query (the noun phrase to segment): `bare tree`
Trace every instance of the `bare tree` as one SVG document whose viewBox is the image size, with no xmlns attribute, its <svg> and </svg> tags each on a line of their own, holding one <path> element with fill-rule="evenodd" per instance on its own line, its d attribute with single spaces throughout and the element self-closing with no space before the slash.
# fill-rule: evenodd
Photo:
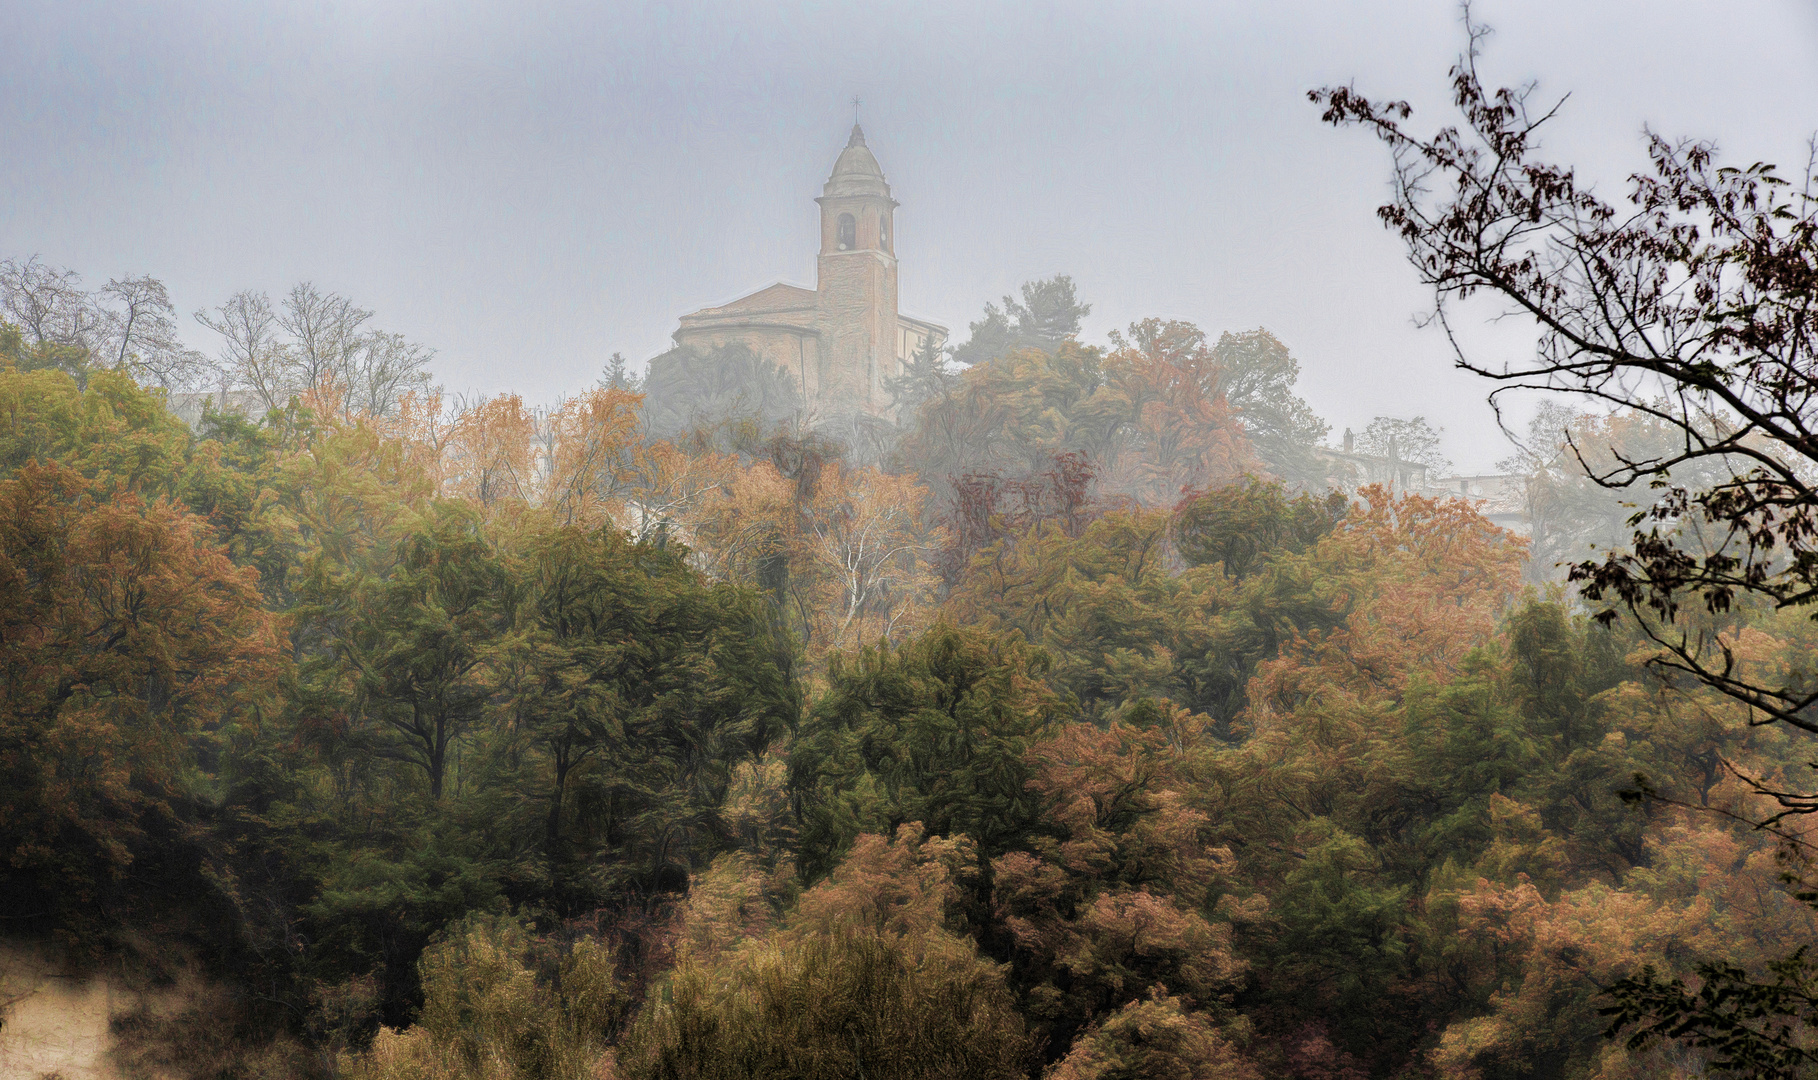
<svg viewBox="0 0 1818 1080">
<path fill-rule="evenodd" d="M 81 288 L 79 276 L 73 271 L 51 267 L 43 263 L 35 255 L 23 262 L 8 259 L 0 262 L 0 312 L 28 333 L 35 345 L 60 345 L 81 348 L 94 353 L 101 324 L 101 313 L 89 295 Z"/>
<path fill-rule="evenodd" d="M 167 287 L 151 275 L 113 277 L 98 293 L 87 293 L 75 272 L 50 266 L 34 258 L 0 261 L 0 316 L 20 326 L 34 347 L 46 353 L 39 363 L 63 367 L 79 378 L 94 363 L 125 369 L 141 382 L 171 390 L 194 388 L 213 375 L 227 386 L 252 390 L 266 410 L 284 407 L 292 397 L 318 387 L 331 387 L 343 411 L 387 415 L 395 412 L 403 393 L 426 387 L 433 350 L 399 335 L 366 328 L 374 313 L 335 293 L 325 293 L 307 281 L 296 285 L 275 309 L 266 293 L 241 290 L 213 310 L 197 310 L 193 318 L 223 339 L 214 361 L 183 344 Z"/>
<path fill-rule="evenodd" d="M 300 380 L 305 388 L 338 383 L 346 390 L 346 376 L 363 344 L 360 327 L 372 317 L 373 313 L 334 293 L 323 293 L 310 282 L 300 282 L 285 297 L 277 317 L 279 323 L 292 339 L 293 359 Z"/>
<path fill-rule="evenodd" d="M 24 261 L 0 261 L 0 314 L 20 326 L 40 349 L 51 347 L 73 351 L 60 364 L 78 375 L 93 364 L 123 369 L 142 382 L 174 390 L 192 386 L 208 374 L 206 358 L 185 346 L 179 338 L 174 308 L 163 283 L 150 275 L 113 278 L 96 294 L 85 291 L 76 272 L 47 266 L 35 256 Z"/>
<path fill-rule="evenodd" d="M 332 388 L 344 413 L 393 414 L 405 392 L 426 388 L 433 350 L 395 333 L 365 329 L 373 313 L 336 294 L 322 292 L 310 282 L 296 284 L 276 309 L 266 294 L 249 291 L 237 293 L 213 311 L 197 311 L 195 319 L 222 337 L 221 370 L 230 383 L 254 391 L 266 409 L 281 408 L 293 397 L 315 388 Z"/>
<path fill-rule="evenodd" d="M 268 296 L 262 292 L 240 291 L 212 311 L 199 310 L 193 314 L 197 322 L 221 336 L 223 344 L 218 356 L 218 369 L 227 383 L 248 388 L 256 394 L 266 411 L 283 407 L 298 389 L 290 352 L 278 336 L 279 325 Z"/>
<path fill-rule="evenodd" d="M 402 395 L 409 390 L 426 388 L 429 381 L 427 366 L 435 354 L 432 348 L 410 341 L 400 334 L 374 330 L 361 337 L 348 365 L 340 374 L 345 386 L 347 407 L 376 415 L 389 415 L 394 412 Z"/>
<path fill-rule="evenodd" d="M 209 374 L 207 361 L 200 353 L 185 346 L 179 338 L 174 309 L 163 282 L 149 276 L 110 279 L 99 294 L 121 306 L 101 309 L 101 331 L 109 362 L 132 373 L 141 383 L 154 383 L 167 389 L 181 389 L 194 386 Z"/>
<path fill-rule="evenodd" d="M 1372 470 L 1371 481 L 1386 482 L 1398 490 L 1405 488 L 1413 481 L 1416 471 L 1422 478 L 1431 479 L 1451 468 L 1452 464 L 1442 453 L 1439 445 L 1444 428 L 1434 428 L 1422 415 L 1407 419 L 1378 416 L 1357 436 L 1355 446 L 1360 453 L 1382 459 L 1381 470 Z"/>
</svg>

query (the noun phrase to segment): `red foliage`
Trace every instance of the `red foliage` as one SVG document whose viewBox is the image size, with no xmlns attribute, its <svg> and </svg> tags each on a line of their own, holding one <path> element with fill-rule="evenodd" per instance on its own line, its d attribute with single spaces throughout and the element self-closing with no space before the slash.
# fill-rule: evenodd
<svg viewBox="0 0 1818 1080">
<path fill-rule="evenodd" d="M 1037 526 L 1051 522 L 1058 523 L 1067 536 L 1077 538 L 1097 515 L 1090 491 L 1097 469 L 1081 452 L 1050 455 L 1048 469 L 1009 479 L 997 471 L 968 473 L 949 480 L 953 489 L 953 504 L 943 521 L 951 538 L 938 560 L 941 573 L 949 588 L 958 582 L 976 554 L 995 543 L 1024 534 Z"/>
<path fill-rule="evenodd" d="M 1206 845 L 1206 818 L 1188 807 L 1178 791 L 1169 741 L 1161 728 L 1138 728 L 1118 721 L 1105 730 L 1090 724 L 1072 724 L 1030 752 L 1040 771 L 1031 784 L 1046 797 L 1048 836 L 1036 839 L 1033 852 L 1012 852 L 993 861 L 995 914 L 1016 945 L 1016 963 L 1030 983 L 1031 1013 L 1065 1035 L 1109 1010 L 1162 986 L 1201 1007 L 1221 1009 L 1245 965 L 1232 949 L 1230 925 L 1203 914 L 1231 854 Z"/>
<path fill-rule="evenodd" d="M 61 902 L 79 907 L 99 879 L 128 865 L 143 824 L 170 816 L 186 738 L 236 720 L 270 687 L 282 665 L 275 618 L 263 609 L 255 570 L 233 566 L 205 521 L 163 500 L 149 502 L 132 493 L 102 494 L 103 486 L 61 466 L 30 464 L 0 482 L 0 835 L 12 867 L 45 872 Z"/>
</svg>

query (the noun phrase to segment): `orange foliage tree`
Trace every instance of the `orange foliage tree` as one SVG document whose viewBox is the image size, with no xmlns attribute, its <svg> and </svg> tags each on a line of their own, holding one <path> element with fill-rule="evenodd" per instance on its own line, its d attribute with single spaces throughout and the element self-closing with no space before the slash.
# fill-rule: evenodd
<svg viewBox="0 0 1818 1080">
<path fill-rule="evenodd" d="M 992 861 L 994 913 L 1015 944 L 1014 966 L 1024 990 L 1025 1008 L 1061 1049 L 1083 1027 L 1123 1004 L 1172 992 L 1207 1013 L 1213 1029 L 1235 1020 L 1230 1000 L 1246 967 L 1232 945 L 1231 914 L 1253 915 L 1255 910 L 1220 902 L 1232 864 L 1230 851 L 1211 845 L 1208 818 L 1188 805 L 1178 767 L 1180 745 L 1204 734 L 1186 713 L 1145 705 L 1107 726 L 1071 723 L 1029 751 L 1037 773 L 1029 785 L 1043 799 L 1043 811 L 1029 850 L 1009 852 Z"/>
<path fill-rule="evenodd" d="M 635 473 L 643 435 L 637 411 L 643 396 L 621 389 L 594 389 L 564 401 L 544 422 L 550 437 L 545 461 L 542 500 L 562 524 L 598 522 L 608 517 Z"/>
<path fill-rule="evenodd" d="M 1414 675 L 1441 682 L 1457 671 L 1468 653 L 1493 635 L 1496 619 L 1520 588 L 1525 547 L 1519 539 L 1494 526 L 1465 501 L 1409 495 L 1395 497 L 1378 485 L 1362 490 L 1362 502 L 1305 556 L 1308 570 L 1332 581 L 1338 589 L 1333 601 L 1347 616 L 1337 629 L 1301 635 L 1261 668 L 1251 700 L 1253 719 L 1259 724 L 1324 699 L 1340 709 L 1340 699 L 1399 698 Z"/>
<path fill-rule="evenodd" d="M 1092 430 L 1102 489 L 1154 507 L 1173 504 L 1185 490 L 1218 487 L 1232 482 L 1245 473 L 1262 472 L 1235 413 L 1218 388 L 1218 367 L 1201 331 L 1187 323 L 1149 319 L 1131 326 L 1129 337 L 1113 334 L 1116 349 L 1103 362 L 1104 383 L 1078 410 L 1082 425 Z"/>
<path fill-rule="evenodd" d="M 1605 986 L 1644 963 L 1682 972 L 1689 957 L 1727 957 L 1749 964 L 1796 949 L 1818 932 L 1818 915 L 1789 896 L 1779 880 L 1785 867 L 1769 845 L 1718 822 L 1680 813 L 1649 839 L 1648 863 L 1619 886 L 1595 880 L 1573 889 L 1545 891 L 1523 874 L 1506 883 L 1479 878 L 1456 896 L 1456 937 L 1446 944 L 1458 970 L 1467 972 L 1480 1014 L 1463 1016 L 1448 1024 L 1430 1058 L 1439 1075 L 1450 1080 L 1523 1073 L 1544 1060 L 1571 1060 L 1581 1074 L 1607 1080 L 1702 1074 L 1710 1056 L 1694 1052 L 1636 1051 L 1599 1038 L 1606 1023 L 1597 1013 Z"/>
<path fill-rule="evenodd" d="M 534 502 L 540 485 L 535 451 L 536 419 L 517 394 L 508 394 L 486 399 L 460 412 L 449 435 L 444 492 L 473 501 L 490 512 L 501 503 L 520 506 Z"/>
<path fill-rule="evenodd" d="M 0 481 L 0 836 L 6 837 L 7 874 L 25 878 L 17 899 L 47 904 L 76 926 L 89 921 L 97 891 L 134 860 L 134 843 L 152 823 L 170 827 L 185 740 L 246 718 L 272 688 L 283 664 L 276 619 L 262 608 L 256 572 L 232 565 L 204 521 L 164 500 L 106 489 L 58 464 L 28 464 Z"/>
</svg>

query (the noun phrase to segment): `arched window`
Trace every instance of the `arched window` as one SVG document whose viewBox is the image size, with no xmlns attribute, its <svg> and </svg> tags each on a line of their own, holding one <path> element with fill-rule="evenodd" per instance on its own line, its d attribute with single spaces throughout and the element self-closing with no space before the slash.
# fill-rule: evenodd
<svg viewBox="0 0 1818 1080">
<path fill-rule="evenodd" d="M 856 222 L 852 214 L 841 214 L 837 223 L 837 246 L 839 250 L 851 250 L 856 247 Z"/>
<path fill-rule="evenodd" d="M 879 248 L 887 253 L 890 249 L 889 222 L 887 216 L 880 213 L 879 220 Z"/>
</svg>

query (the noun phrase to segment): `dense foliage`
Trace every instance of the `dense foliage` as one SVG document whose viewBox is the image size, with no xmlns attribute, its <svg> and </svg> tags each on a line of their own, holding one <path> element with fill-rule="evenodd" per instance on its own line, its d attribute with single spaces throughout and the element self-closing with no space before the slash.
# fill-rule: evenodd
<svg viewBox="0 0 1818 1080">
<path fill-rule="evenodd" d="M 1326 91 L 1331 120 L 1368 124 L 1404 156 L 1390 221 L 1445 301 L 1490 287 L 1524 298 L 1546 328 L 1540 375 L 1606 397 L 1626 365 L 1705 395 L 1703 411 L 1634 396 L 1603 416 L 1544 410 L 1521 459 L 1536 535 L 1506 533 L 1469 500 L 1407 490 L 1411 476 L 1445 465 L 1426 421 L 1380 418 L 1338 453 L 1294 387 L 1298 365 L 1279 338 L 1144 319 L 1099 348 L 1078 340 L 1086 306 L 1061 276 L 990 306 L 952 357 L 931 345 L 889 383 L 896 414 L 815 425 L 786 376 L 739 350 L 666 353 L 640 381 L 616 357 L 598 386 L 544 411 L 508 395 L 450 405 L 423 383 L 421 350 L 362 328 L 370 313 L 301 285 L 279 305 L 245 292 L 207 315 L 253 405 L 179 420 L 165 393 L 200 358 L 107 330 L 107 302 L 169 313 L 150 279 L 111 283 L 100 301 L 38 263 L 1 265 L 0 431 L 0 888 L 9 932 L 53 937 L 90 959 L 184 953 L 221 989 L 210 1008 L 123 1022 L 131 1059 L 164 1075 L 405 1078 L 1020 1077 L 1078 1080 L 1644 1078 L 1809 1069 L 1817 897 L 1805 882 L 1810 749 L 1809 489 L 1810 197 L 1785 197 L 1769 170 L 1711 171 L 1707 150 L 1660 145 L 1627 225 L 1556 170 L 1521 166 L 1533 130 L 1516 95 L 1484 95 L 1467 58 L 1456 84 L 1474 133 L 1500 152 L 1404 135 L 1405 108 Z M 1696 300 L 1652 298 L 1635 326 L 1586 323 L 1598 296 L 1680 275 Z M 1429 207 L 1425 178 L 1446 170 L 1466 179 L 1461 203 Z M 1392 483 L 1343 486 L 1345 461 L 1375 455 Z M 1608 485 L 1641 478 L 1662 490 L 1639 514 Z M 1661 325 L 1679 335 L 1665 360 L 1634 351 Z M 1624 252 L 1621 268 L 1580 275 L 1591 249 Z M 1579 594 L 1546 582 L 1553 562 L 1574 562 Z M 1717 215 L 1701 242 L 1673 214 Z"/>
<path fill-rule="evenodd" d="M 197 948 L 254 997 L 236 1037 L 315 1047 L 258 1058 L 365 1076 L 582 1076 L 605 1066 L 631 1076 L 799 1075 L 1362 1076 L 1658 1075 L 1670 1057 L 1604 1041 L 1601 987 L 1646 965 L 1658 981 L 1705 961 L 1748 967 L 1795 948 L 1812 928 L 1764 838 L 1726 821 L 1762 812 L 1744 776 L 1792 784 L 1805 751 L 1782 729 L 1748 727 L 1724 694 L 1649 674 L 1652 642 L 1523 589 L 1524 548 L 1465 504 L 1366 488 L 1357 499 L 1296 493 L 1275 480 L 1175 470 L 1186 494 L 1159 502 L 1121 461 L 1165 462 L 1133 419 L 1093 442 L 1051 438 L 1052 411 L 994 415 L 1038 471 L 952 476 L 943 501 L 909 476 L 843 462 L 837 445 L 784 433 L 739 447 L 678 446 L 641 433 L 636 393 L 601 388 L 566 409 L 552 439 L 514 466 L 510 431 L 539 431 L 507 400 L 453 416 L 318 409 L 305 398 L 259 422 L 213 414 L 193 433 L 123 374 L 0 373 L 0 541 L 4 886 L 33 927 L 105 953 L 149 933 Z M 1712 616 L 1750 670 L 1773 671 L 1808 648 L 1809 630 L 1769 614 Z M 1069 341 L 989 363 L 1117 365 Z M 936 426 L 993 371 L 972 369 L 922 408 Z M 1657 798 L 1624 802 L 1639 773 Z"/>
<path fill-rule="evenodd" d="M 1494 298 L 1534 325 L 1539 337 L 1531 360 L 1490 364 L 1453 339 L 1459 367 L 1501 383 L 1491 400 L 1508 390 L 1541 390 L 1574 397 L 1600 412 L 1576 417 L 1557 405 L 1537 419 L 1547 434 L 1527 454 L 1542 550 L 1570 564 L 1569 577 L 1606 625 L 1625 617 L 1650 643 L 1646 662 L 1672 682 L 1685 680 L 1731 701 L 1754 723 L 1818 734 L 1818 684 L 1803 654 L 1761 664 L 1740 627 L 1774 610 L 1786 626 L 1809 625 L 1818 596 L 1818 505 L 1813 400 L 1818 387 L 1818 159 L 1789 181 L 1773 165 L 1723 166 L 1713 143 L 1648 136 L 1649 168 L 1630 176 L 1626 201 L 1609 202 L 1572 170 L 1541 157 L 1540 135 L 1559 108 L 1530 108 L 1534 87 L 1489 89 L 1479 75 L 1480 45 L 1489 32 L 1465 13 L 1470 49 L 1452 69 L 1452 96 L 1463 121 L 1424 138 L 1410 131 L 1407 103 L 1372 101 L 1350 87 L 1313 91 L 1327 122 L 1373 132 L 1394 154 L 1393 198 L 1377 213 L 1403 240 L 1416 273 L 1434 290 L 1434 319 L 1445 322 L 1474 295 Z M 1689 978 L 1647 966 L 1612 986 L 1612 1032 L 1628 1029 L 1631 1050 L 1669 1039 L 1710 1057 L 1712 1069 L 1733 1075 L 1810 1076 L 1812 978 L 1803 942 L 1776 961 L 1739 964 L 1712 949 Z M 1810 782 L 1725 755 L 1722 766 L 1764 799 L 1753 820 L 1782 839 L 1796 896 L 1815 905 L 1803 819 L 1818 810 Z M 1640 797 L 1678 802 L 1638 775 Z"/>
</svg>

